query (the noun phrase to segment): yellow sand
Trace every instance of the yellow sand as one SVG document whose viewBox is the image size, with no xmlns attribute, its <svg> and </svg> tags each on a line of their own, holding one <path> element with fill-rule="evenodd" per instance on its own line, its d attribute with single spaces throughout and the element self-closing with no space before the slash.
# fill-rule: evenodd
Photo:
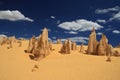
<svg viewBox="0 0 120 80">
<path fill-rule="evenodd" d="M 29 58 L 29 54 L 28 54 L 23 51 L 27 48 L 28 44 L 28 41 L 23 41 L 22 47 L 18 47 L 19 43 L 18 45 L 17 43 L 13 45 L 13 48 L 9 49 L 7 49 L 7 45 L 0 46 L 0 80 L 120 80 L 120 57 L 111 57 L 112 62 L 106 62 L 106 59 L 108 59 L 104 56 L 96 56 L 79 53 L 79 49 L 76 51 L 72 51 L 72 53 L 71 54 L 63 55 L 59 53 L 59 52 L 61 45 L 59 44 L 54 44 L 53 47 L 55 50 L 51 52 L 51 54 L 44 59 L 43 59 L 40 61 L 36 61 L 32 60 Z M 33 72 L 32 71 L 34 65 L 38 65 L 36 66 L 40 67 Z M 116 49 L 120 51 L 120 49 L 118 48 Z"/>
</svg>

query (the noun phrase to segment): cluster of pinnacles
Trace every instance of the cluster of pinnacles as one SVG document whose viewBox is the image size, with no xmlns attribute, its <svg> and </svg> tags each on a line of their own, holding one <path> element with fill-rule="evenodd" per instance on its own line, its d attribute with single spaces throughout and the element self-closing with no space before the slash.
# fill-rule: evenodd
<svg viewBox="0 0 120 80">
<path fill-rule="evenodd" d="M 118 51 L 117 54 L 115 50 L 114 52 L 112 45 L 108 44 L 108 40 L 106 36 L 103 33 L 102 36 L 99 42 L 97 41 L 95 29 L 93 27 L 93 29 L 90 35 L 89 36 L 88 48 L 86 52 L 85 53 L 83 42 L 80 47 L 80 52 L 83 53 L 95 55 L 105 55 L 109 56 L 114 55 L 118 56 Z M 29 44 L 27 50 L 28 53 L 32 53 L 34 55 L 34 59 L 37 60 L 44 58 L 51 53 L 49 52 L 52 51 L 52 41 L 49 42 L 48 39 L 48 31 L 45 27 L 41 35 L 36 39 L 36 37 L 34 36 L 29 40 Z M 63 44 L 62 43 L 61 39 L 58 39 L 57 42 L 57 44 L 62 44 L 62 46 L 60 52 L 60 53 L 65 54 L 70 54 L 71 52 L 71 50 L 77 50 L 77 46 L 75 42 L 68 40 L 70 39 L 65 40 Z"/>
<path fill-rule="evenodd" d="M 21 41 L 16 39 L 15 36 L 10 36 L 12 37 L 0 37 L 0 45 L 8 44 L 10 46 L 7 48 L 12 48 L 14 42 L 15 43 L 19 43 L 19 47 L 22 46 L 22 42 Z"/>
<path fill-rule="evenodd" d="M 45 57 L 50 54 L 50 50 L 52 50 L 52 43 L 50 42 L 49 44 L 48 39 L 48 31 L 45 27 L 42 33 L 37 40 L 34 35 L 29 41 L 29 43 L 27 51 L 28 53 L 32 53 L 34 55 L 34 59 L 37 60 L 38 60 Z"/>
<path fill-rule="evenodd" d="M 115 52 L 117 51 L 114 51 L 112 45 L 110 44 L 108 44 L 108 39 L 107 38 L 103 33 L 102 36 L 99 42 L 97 41 L 96 37 L 96 33 L 94 27 L 90 35 L 89 36 L 88 48 L 86 53 L 88 54 L 99 55 L 103 55 L 110 56 L 116 54 Z"/>
<path fill-rule="evenodd" d="M 77 48 L 77 47 L 76 43 L 71 41 L 68 39 L 67 41 L 66 39 L 62 47 L 60 52 L 64 54 L 70 54 L 71 50 L 76 50 Z"/>
</svg>

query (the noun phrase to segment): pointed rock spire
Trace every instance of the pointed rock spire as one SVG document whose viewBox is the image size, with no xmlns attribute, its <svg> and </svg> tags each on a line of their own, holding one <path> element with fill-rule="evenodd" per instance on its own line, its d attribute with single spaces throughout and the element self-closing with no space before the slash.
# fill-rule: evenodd
<svg viewBox="0 0 120 80">
<path fill-rule="evenodd" d="M 89 37 L 88 47 L 87 52 L 89 54 L 100 55 L 104 55 L 108 56 L 109 55 L 113 55 L 115 51 L 113 50 L 112 45 L 108 44 L 108 40 L 106 36 L 103 34 L 102 35 L 101 40 L 100 38 L 100 42 L 97 42 L 96 38 L 96 34 L 94 28 L 93 28 L 92 32 Z"/>
<path fill-rule="evenodd" d="M 33 37 L 29 40 L 29 44 L 27 50 L 28 53 L 32 53 L 34 49 L 36 41 L 36 40 L 35 36 L 31 36 Z"/>
<path fill-rule="evenodd" d="M 57 39 L 57 44 L 62 44 L 61 39 Z"/>
<path fill-rule="evenodd" d="M 60 52 L 63 54 L 70 54 L 71 48 L 71 41 L 68 39 L 67 41 L 66 39 L 62 47 Z"/>
<path fill-rule="evenodd" d="M 49 43 L 49 45 L 50 51 L 54 50 L 52 48 L 52 44 L 53 44 L 51 40 Z"/>
<path fill-rule="evenodd" d="M 95 32 L 95 28 L 93 26 L 92 32 Z"/>
<path fill-rule="evenodd" d="M 82 43 L 80 47 L 80 53 L 84 53 L 85 52 L 84 47 L 84 43 Z"/>
<path fill-rule="evenodd" d="M 106 55 L 107 53 L 108 44 L 108 40 L 106 36 L 103 34 L 102 35 L 101 40 L 100 40 L 98 48 L 98 55 Z"/>
<path fill-rule="evenodd" d="M 71 50 L 77 50 L 77 46 L 75 42 L 72 41 L 71 44 Z"/>
<path fill-rule="evenodd" d="M 88 47 L 87 52 L 87 54 L 95 54 L 97 46 L 96 33 L 94 27 L 93 28 L 93 29 L 89 37 Z"/>
<path fill-rule="evenodd" d="M 35 59 L 38 60 L 45 57 L 50 54 L 49 50 L 50 50 L 49 46 L 48 37 L 48 31 L 45 27 L 42 33 L 39 37 L 36 48 L 35 47 L 33 54 L 34 52 Z"/>
</svg>

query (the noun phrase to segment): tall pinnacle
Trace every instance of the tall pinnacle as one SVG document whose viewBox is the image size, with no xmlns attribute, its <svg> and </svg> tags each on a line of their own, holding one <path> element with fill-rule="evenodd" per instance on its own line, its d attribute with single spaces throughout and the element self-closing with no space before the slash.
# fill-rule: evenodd
<svg viewBox="0 0 120 80">
<path fill-rule="evenodd" d="M 92 32 L 95 32 L 95 28 L 93 26 Z"/>
</svg>

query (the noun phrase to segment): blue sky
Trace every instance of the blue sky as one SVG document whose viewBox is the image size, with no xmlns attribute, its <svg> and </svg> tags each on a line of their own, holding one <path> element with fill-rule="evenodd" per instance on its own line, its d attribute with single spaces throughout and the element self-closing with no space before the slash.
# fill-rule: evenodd
<svg viewBox="0 0 120 80">
<path fill-rule="evenodd" d="M 115 46 L 120 43 L 120 1 L 118 0 L 10 0 L 0 0 L 0 35 L 2 36 L 4 35 L 11 36 L 15 35 L 18 38 L 22 37 L 27 38 L 33 37 L 31 36 L 33 35 L 37 36 L 43 31 L 41 30 L 45 27 L 48 28 L 49 32 L 49 38 L 53 40 L 55 42 L 57 38 L 62 38 L 60 39 L 64 40 L 68 38 L 72 40 L 77 42 L 79 44 L 83 41 L 86 45 L 88 41 L 88 37 L 91 31 L 92 27 L 95 27 L 97 35 L 97 37 L 98 41 L 101 37 L 101 34 L 104 33 L 107 37 L 109 41 L 109 43 Z"/>
</svg>

